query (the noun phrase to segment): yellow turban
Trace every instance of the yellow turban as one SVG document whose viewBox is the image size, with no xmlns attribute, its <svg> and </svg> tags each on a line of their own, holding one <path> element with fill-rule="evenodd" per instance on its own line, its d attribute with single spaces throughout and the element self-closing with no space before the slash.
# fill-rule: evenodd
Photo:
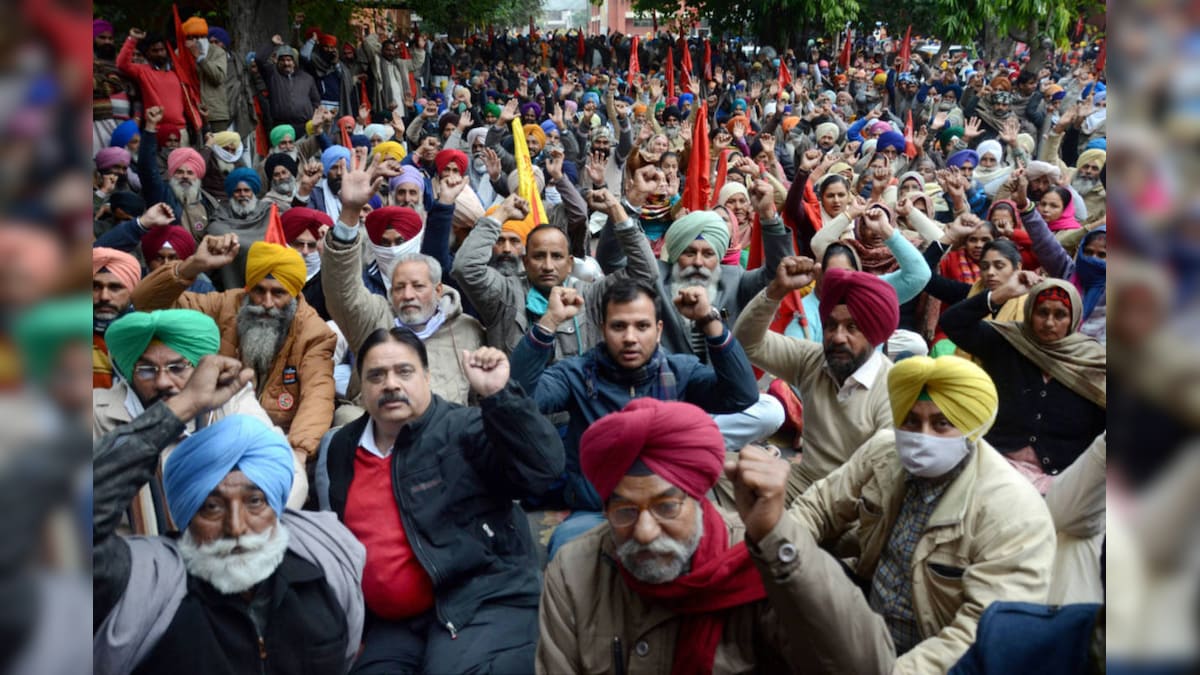
<svg viewBox="0 0 1200 675">
<path fill-rule="evenodd" d="M 918 399 L 927 396 L 956 427 L 973 440 L 981 438 L 991 427 L 997 412 L 998 396 L 994 383 L 982 368 L 970 361 L 956 356 L 947 355 L 936 359 L 924 356 L 914 356 L 898 361 L 888 374 L 888 388 L 895 426 L 900 427 Z"/>
<path fill-rule="evenodd" d="M 403 161 L 407 154 L 404 146 L 395 141 L 385 141 L 376 145 L 372 153 L 386 159 L 393 159 L 398 162 Z"/>
<path fill-rule="evenodd" d="M 1096 163 L 1103 169 L 1106 162 L 1106 151 L 1096 148 L 1085 151 L 1079 155 L 1076 167 L 1078 168 L 1090 163 Z"/>
<path fill-rule="evenodd" d="M 306 268 L 303 257 L 292 247 L 259 241 L 251 245 L 247 255 L 246 270 L 246 290 L 251 289 L 269 275 L 279 282 L 294 297 L 299 295 L 306 281 Z"/>
<path fill-rule="evenodd" d="M 222 131 L 214 134 L 212 138 L 212 145 L 216 147 L 235 147 L 241 145 L 241 138 L 237 132 L 229 131 Z"/>
<path fill-rule="evenodd" d="M 532 137 L 537 138 L 541 146 L 544 147 L 546 143 L 546 135 L 544 130 L 539 125 L 533 124 L 528 124 L 523 127 L 524 134 L 528 137 Z"/>
<path fill-rule="evenodd" d="M 521 220 L 509 220 L 502 223 L 501 232 L 512 232 L 516 234 L 520 237 L 522 245 L 525 245 L 528 234 L 534 229 L 533 214 L 531 213 Z M 486 215 L 493 216 L 494 212 L 498 210 L 499 206 L 497 205 L 486 210 Z"/>
</svg>

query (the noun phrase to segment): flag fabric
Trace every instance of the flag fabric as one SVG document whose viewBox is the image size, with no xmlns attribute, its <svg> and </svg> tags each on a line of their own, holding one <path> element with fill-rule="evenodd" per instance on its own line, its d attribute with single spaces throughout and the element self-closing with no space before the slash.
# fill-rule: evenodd
<svg viewBox="0 0 1200 675">
<path fill-rule="evenodd" d="M 631 40 L 628 79 L 631 84 L 640 85 L 639 79 L 640 69 L 639 57 L 638 53 L 639 47 L 639 38 L 635 36 Z"/>
<path fill-rule="evenodd" d="M 531 15 L 529 19 L 529 34 L 530 40 L 537 40 L 537 33 L 534 21 L 534 17 Z"/>
<path fill-rule="evenodd" d="M 582 62 L 585 57 L 585 43 L 582 29 L 577 34 L 577 58 Z"/>
<path fill-rule="evenodd" d="M 1082 39 L 1084 34 L 1084 19 L 1082 15 L 1078 19 L 1074 32 L 1074 39 L 1078 41 Z"/>
<path fill-rule="evenodd" d="M 529 219 L 533 219 L 531 228 L 549 222 L 537 188 L 532 162 L 521 120 L 517 118 L 512 121 L 513 137 L 513 153 L 519 177 L 517 191 L 518 195 L 527 201 L 530 207 Z"/>
<path fill-rule="evenodd" d="M 917 156 L 918 150 L 915 141 L 913 120 L 911 108 L 907 113 L 906 126 L 905 124 L 904 137 L 906 142 L 905 155 L 911 160 Z"/>
<path fill-rule="evenodd" d="M 268 227 L 263 241 L 284 246 L 288 245 L 278 209 L 278 205 L 273 202 L 270 209 Z"/>
<path fill-rule="evenodd" d="M 709 208 L 715 207 L 718 199 L 720 191 L 726 183 L 728 170 L 729 156 L 736 150 L 732 148 L 725 148 L 721 153 L 718 159 L 717 168 L 716 182 L 712 185 L 709 200 Z M 689 164 L 689 170 L 691 165 Z"/>
<path fill-rule="evenodd" d="M 666 96 L 669 97 L 675 96 L 674 70 L 673 57 L 673 52 L 672 47 L 669 46 L 665 67 L 666 89 Z"/>
<path fill-rule="evenodd" d="M 899 72 L 902 73 L 908 72 L 911 58 L 911 25 L 909 25 L 906 31 L 899 55 L 901 59 L 901 67 Z"/>
<path fill-rule="evenodd" d="M 253 98 L 253 104 L 255 115 L 257 122 L 255 130 L 255 140 L 256 150 L 259 157 L 267 157 L 270 149 L 269 136 L 265 126 L 265 120 L 259 98 L 256 94 Z"/>
<path fill-rule="evenodd" d="M 704 44 L 704 76 L 706 81 L 713 79 L 712 70 L 711 47 L 711 41 L 706 37 Z"/>
<path fill-rule="evenodd" d="M 841 53 L 839 57 L 839 64 L 843 70 L 848 70 L 850 66 L 852 55 L 852 47 L 853 41 L 851 35 L 851 29 L 847 28 Z"/>
<path fill-rule="evenodd" d="M 557 61 L 556 68 L 560 81 L 565 79 L 566 70 L 563 55 L 561 51 L 557 51 Z"/>
<path fill-rule="evenodd" d="M 712 194 L 712 188 L 710 180 L 710 149 L 708 131 L 706 101 L 701 100 L 693 117 L 695 121 L 692 130 L 691 158 L 688 165 L 687 181 L 682 198 L 683 205 L 690 212 L 707 210 Z"/>
<path fill-rule="evenodd" d="M 682 69 L 685 74 L 684 81 L 684 87 L 689 77 L 694 76 L 693 64 L 688 43 L 686 36 L 681 36 L 679 41 L 681 52 L 681 63 Z"/>
<path fill-rule="evenodd" d="M 185 113 L 190 124 L 198 135 L 202 126 L 203 121 L 200 115 L 198 106 L 200 99 L 200 84 L 197 64 L 194 56 L 186 44 L 187 38 L 184 33 L 177 6 L 173 4 L 174 24 L 176 40 L 176 47 L 174 51 L 168 49 L 168 53 L 171 58 L 172 65 L 181 83 L 184 95 Z"/>
<path fill-rule="evenodd" d="M 1103 38 L 1101 41 L 1095 65 L 1095 70 L 1098 78 L 1103 73 L 1106 65 L 1107 48 L 1107 39 Z"/>
<path fill-rule="evenodd" d="M 359 81 L 360 89 L 360 105 L 365 106 L 368 110 L 372 109 L 365 79 Z"/>
<path fill-rule="evenodd" d="M 777 93 L 777 99 L 781 98 L 782 94 L 792 83 L 792 77 L 784 59 L 780 58 L 778 77 L 779 83 L 779 89 Z"/>
</svg>

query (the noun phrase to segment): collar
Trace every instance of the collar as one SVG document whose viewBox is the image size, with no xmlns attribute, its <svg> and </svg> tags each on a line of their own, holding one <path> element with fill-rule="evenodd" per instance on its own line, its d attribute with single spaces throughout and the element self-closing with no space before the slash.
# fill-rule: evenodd
<svg viewBox="0 0 1200 675">
<path fill-rule="evenodd" d="M 844 403 L 859 388 L 869 391 L 876 380 L 884 358 L 878 350 L 873 350 L 866 362 L 847 378 L 837 391 L 837 398 L 840 403 Z M 826 365 L 826 371 L 828 374 L 828 366 Z"/>
<path fill-rule="evenodd" d="M 384 459 L 390 456 L 391 452 L 390 448 L 385 452 L 381 451 L 377 446 L 374 437 L 374 428 L 373 419 L 368 416 L 367 422 L 363 431 L 359 439 L 359 447 L 360 447 L 377 456 Z"/>
</svg>

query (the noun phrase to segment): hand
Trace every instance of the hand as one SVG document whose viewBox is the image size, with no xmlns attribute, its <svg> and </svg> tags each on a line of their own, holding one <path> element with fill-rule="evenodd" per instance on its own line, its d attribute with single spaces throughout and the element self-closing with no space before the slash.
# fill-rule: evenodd
<svg viewBox="0 0 1200 675">
<path fill-rule="evenodd" d="M 981 130 L 982 121 L 977 117 L 972 117 L 966 124 L 964 128 L 964 138 L 968 143 L 982 134 L 982 128 Z"/>
<path fill-rule="evenodd" d="M 468 184 L 467 178 L 461 175 L 456 176 L 440 178 L 434 181 L 433 189 L 436 198 L 439 203 L 446 205 L 453 205 L 463 190 Z"/>
<path fill-rule="evenodd" d="M 977 229 L 978 225 L 966 218 L 968 214 L 964 214 L 945 225 L 944 232 L 942 239 L 943 243 L 953 248 L 961 246 L 973 232 Z"/>
<path fill-rule="evenodd" d="M 359 106 L 358 113 L 358 120 L 359 124 L 365 127 L 370 123 L 370 116 L 371 108 L 367 105 L 364 104 Z"/>
<path fill-rule="evenodd" d="M 518 109 L 517 100 L 515 98 L 509 100 L 503 107 L 497 122 L 498 126 L 506 127 L 516 117 Z"/>
<path fill-rule="evenodd" d="M 338 196 L 341 202 L 343 211 L 357 211 L 367 204 L 386 178 L 380 174 L 374 169 L 383 167 L 383 165 L 378 165 L 370 170 L 355 165 L 346 167 L 343 177 L 342 184 Z M 356 224 L 358 214 L 349 214 Z"/>
<path fill-rule="evenodd" d="M 547 183 L 556 183 L 562 179 L 563 175 L 563 166 L 565 157 L 562 149 L 556 146 L 552 146 L 548 151 L 548 155 L 545 162 L 545 171 Z"/>
<path fill-rule="evenodd" d="M 143 131 L 148 133 L 156 130 L 158 125 L 162 122 L 164 115 L 163 109 L 158 106 L 154 106 L 145 110 L 145 122 Z"/>
<path fill-rule="evenodd" d="M 897 216 L 907 218 L 910 214 L 912 210 L 912 204 L 907 195 L 906 195 L 897 200 L 895 208 Z"/>
<path fill-rule="evenodd" d="M 928 138 L 929 128 L 922 126 L 914 132 L 914 138 L 912 139 L 914 144 L 918 150 L 925 147 L 926 142 Z"/>
<path fill-rule="evenodd" d="M 323 176 L 323 166 L 319 160 L 314 158 L 308 160 L 302 169 L 299 183 L 298 194 L 301 196 L 308 196 Z"/>
<path fill-rule="evenodd" d="M 858 154 L 859 149 L 861 146 L 861 141 L 851 141 L 845 145 L 844 150 L 845 156 L 856 157 Z"/>
<path fill-rule="evenodd" d="M 489 175 L 490 180 L 494 181 L 500 178 L 502 170 L 502 163 L 500 157 L 493 149 L 485 147 L 483 153 L 484 162 Z"/>
<path fill-rule="evenodd" d="M 691 286 L 680 290 L 673 301 L 680 315 L 689 320 L 696 321 L 703 319 L 709 314 L 711 307 L 706 288 L 700 286 Z"/>
<path fill-rule="evenodd" d="M 584 299 L 576 289 L 561 286 L 557 286 L 551 289 L 546 312 L 537 323 L 547 332 L 554 333 L 560 324 L 577 316 L 584 309 Z"/>
<path fill-rule="evenodd" d="M 106 195 L 111 195 L 116 189 L 119 176 L 115 174 L 109 174 L 108 173 L 100 175 L 100 186 L 96 189 L 100 192 Z"/>
<path fill-rule="evenodd" d="M 866 211 L 868 204 L 867 199 L 857 195 L 848 201 L 845 207 L 844 212 L 848 219 L 852 221 L 856 219 Z"/>
<path fill-rule="evenodd" d="M 142 226 L 147 228 L 154 227 L 160 227 L 169 225 L 176 219 L 172 209 L 165 202 L 160 202 L 149 207 L 142 215 L 139 220 Z"/>
<path fill-rule="evenodd" d="M 551 120 L 560 130 L 564 129 L 563 112 L 561 105 L 557 101 L 554 105 L 550 118 Z"/>
<path fill-rule="evenodd" d="M 889 216 L 886 210 L 882 208 L 869 208 L 863 215 L 862 224 L 865 229 L 876 234 L 885 240 L 891 236 L 894 230 L 890 222 Z"/>
<path fill-rule="evenodd" d="M 651 99 L 652 101 L 662 96 L 664 85 L 663 81 L 656 78 L 649 79 L 649 87 Z"/>
<path fill-rule="evenodd" d="M 759 140 L 762 146 L 763 151 L 768 152 L 774 159 L 776 140 L 773 135 L 765 134 L 759 136 Z"/>
<path fill-rule="evenodd" d="M 803 155 L 798 169 L 802 172 L 811 174 L 820 164 L 822 157 L 821 151 L 817 149 L 808 149 Z"/>
<path fill-rule="evenodd" d="M 938 111 L 935 115 L 931 125 L 934 130 L 939 130 L 945 126 L 948 120 L 949 115 L 949 111 Z"/>
<path fill-rule="evenodd" d="M 472 389 L 483 399 L 504 389 L 509 379 L 509 361 L 502 350 L 490 347 L 483 347 L 473 352 L 462 350 L 462 364 L 464 372 Z"/>
<path fill-rule="evenodd" d="M 774 197 L 774 189 L 768 181 L 762 178 L 755 180 L 749 191 L 750 198 L 753 206 L 761 221 L 773 220 L 777 215 L 777 209 Z"/>
<path fill-rule="evenodd" d="M 757 99 L 761 96 L 762 90 L 762 83 L 758 81 L 751 83 L 748 98 L 748 100 L 752 100 Z"/>
<path fill-rule="evenodd" d="M 207 235 L 200 243 L 195 253 L 183 262 L 178 269 L 179 276 L 185 279 L 194 279 L 201 273 L 211 271 L 232 263 L 235 259 L 240 249 L 240 243 L 236 234 L 231 233 L 223 235 Z"/>
<path fill-rule="evenodd" d="M 392 112 L 391 125 L 395 131 L 395 139 L 403 139 L 406 126 L 403 117 L 403 111 L 397 106 L 392 106 Z"/>
<path fill-rule="evenodd" d="M 625 213 L 619 199 L 606 188 L 592 189 L 587 196 L 587 201 L 589 208 L 593 211 L 607 213 L 614 222 L 622 222 L 625 218 Z"/>
<path fill-rule="evenodd" d="M 1028 294 L 1033 287 L 1042 281 L 1042 277 L 1033 271 L 1021 270 L 1013 274 L 1008 280 L 992 291 L 991 298 L 991 305 L 996 306 L 1001 305 L 1013 298 Z"/>
<path fill-rule="evenodd" d="M 1020 124 L 1017 116 L 1010 116 L 1003 121 L 999 134 L 998 139 L 1010 147 L 1015 147 L 1017 142 L 1017 137 L 1020 131 Z"/>
<path fill-rule="evenodd" d="M 881 194 L 888 185 L 892 177 L 892 171 L 889 164 L 879 167 L 875 167 L 871 169 L 871 176 L 873 183 L 872 190 L 873 194 Z"/>
<path fill-rule="evenodd" d="M 767 289 L 767 297 L 776 301 L 782 300 L 787 293 L 807 286 L 813 282 L 820 269 L 820 264 L 807 257 L 795 256 L 788 256 L 781 261 L 774 277 Z"/>
<path fill-rule="evenodd" d="M 319 105 L 314 108 L 313 114 L 310 120 L 314 129 L 319 129 L 325 121 L 325 109 Z"/>
<path fill-rule="evenodd" d="M 745 123 L 740 120 L 734 123 L 732 134 L 735 139 L 739 139 L 744 138 L 746 132 L 746 128 Z"/>
<path fill-rule="evenodd" d="M 279 46 L 284 44 L 283 40 L 279 34 L 275 34 L 270 38 L 273 45 Z"/>
<path fill-rule="evenodd" d="M 659 185 L 664 179 L 662 172 L 657 166 L 651 164 L 640 167 L 633 175 L 631 180 L 630 191 L 635 194 L 629 196 L 632 203 L 655 193 Z"/>
<path fill-rule="evenodd" d="M 528 215 L 530 208 L 529 203 L 515 193 L 512 193 L 504 200 L 494 213 L 493 218 L 502 224 L 511 220 L 522 220 Z"/>
<path fill-rule="evenodd" d="M 736 458 L 726 459 L 724 472 L 733 484 L 736 508 L 746 529 L 746 536 L 752 543 L 758 543 L 773 530 L 784 513 L 788 479 L 790 475 L 790 466 L 788 462 L 760 447 L 750 445 L 741 449 Z"/>
<path fill-rule="evenodd" d="M 253 369 L 244 367 L 240 360 L 234 358 L 211 354 L 201 358 L 182 390 L 176 395 L 166 400 L 166 405 L 178 419 L 186 423 L 207 410 L 218 408 L 226 403 L 254 377 Z"/>
</svg>

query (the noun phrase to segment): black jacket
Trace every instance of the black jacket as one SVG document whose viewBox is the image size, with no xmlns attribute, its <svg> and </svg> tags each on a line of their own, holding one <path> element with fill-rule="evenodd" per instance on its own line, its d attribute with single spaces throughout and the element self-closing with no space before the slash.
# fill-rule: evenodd
<svg viewBox="0 0 1200 675">
<path fill-rule="evenodd" d="M 539 567 L 527 520 L 513 500 L 545 493 L 564 470 L 563 444 L 554 426 L 539 413 L 536 403 L 512 381 L 502 391 L 481 400 L 480 408 L 459 406 L 434 395 L 425 415 L 403 428 L 391 453 L 392 482 L 405 532 L 417 558 L 434 583 L 437 620 L 453 635 L 470 621 L 484 602 L 500 601 L 507 605 L 537 607 L 541 588 Z M 318 459 L 314 483 L 322 509 L 331 509 L 344 519 L 347 496 L 354 477 L 354 466 L 359 440 L 369 419 L 367 414 L 328 436 Z"/>
</svg>

